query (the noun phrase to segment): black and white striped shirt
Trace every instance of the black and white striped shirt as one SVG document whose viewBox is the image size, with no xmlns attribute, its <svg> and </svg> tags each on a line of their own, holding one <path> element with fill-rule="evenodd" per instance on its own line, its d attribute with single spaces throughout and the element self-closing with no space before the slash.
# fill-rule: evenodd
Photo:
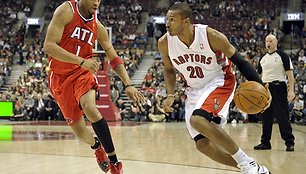
<svg viewBox="0 0 306 174">
<path fill-rule="evenodd" d="M 264 83 L 268 83 L 274 81 L 278 81 L 285 82 L 286 80 L 286 71 L 293 70 L 293 66 L 290 57 L 284 52 L 280 50 L 276 50 L 276 51 L 271 53 L 267 53 L 260 59 L 258 69 L 258 73 L 263 75 L 262 76 L 262 80 Z"/>
</svg>

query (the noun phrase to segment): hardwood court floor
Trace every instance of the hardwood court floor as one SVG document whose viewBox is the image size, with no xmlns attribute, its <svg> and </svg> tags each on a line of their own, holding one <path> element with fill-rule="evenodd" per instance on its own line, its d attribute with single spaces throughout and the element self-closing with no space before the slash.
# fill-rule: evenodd
<svg viewBox="0 0 306 174">
<path fill-rule="evenodd" d="M 99 169 L 96 163 L 93 151 L 85 144 L 77 140 L 68 126 L 63 122 L 11 122 L 0 120 L 0 174 L 95 174 L 102 173 Z M 194 143 L 190 139 L 184 123 L 147 123 L 143 124 L 125 123 L 109 123 L 113 137 L 118 156 L 123 161 L 125 174 L 239 174 L 237 169 L 229 167 L 216 163 L 198 152 L 194 147 Z M 284 143 L 281 139 L 277 125 L 274 125 L 272 141 L 272 150 L 266 151 L 254 151 L 253 146 L 259 143 L 261 132 L 261 125 L 249 123 L 247 124 L 226 124 L 225 129 L 230 135 L 245 152 L 254 158 L 261 164 L 266 165 L 271 170 L 272 174 L 306 174 L 306 167 L 305 163 L 306 159 L 306 126 L 301 126 L 293 125 L 296 144 L 294 152 L 286 152 Z"/>
</svg>

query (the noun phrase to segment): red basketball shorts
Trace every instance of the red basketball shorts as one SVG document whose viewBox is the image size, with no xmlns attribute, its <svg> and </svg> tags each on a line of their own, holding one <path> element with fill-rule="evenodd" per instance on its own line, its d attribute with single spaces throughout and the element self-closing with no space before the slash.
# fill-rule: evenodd
<svg viewBox="0 0 306 174">
<path fill-rule="evenodd" d="M 49 74 L 48 81 L 49 87 L 53 96 L 57 102 L 68 124 L 71 125 L 81 118 L 84 113 L 80 105 L 80 99 L 82 95 L 83 95 L 92 88 L 96 90 L 98 89 L 98 82 L 96 78 L 93 74 L 88 71 L 83 69 L 79 69 L 74 73 L 70 75 L 63 75 L 55 74 L 52 70 Z"/>
</svg>

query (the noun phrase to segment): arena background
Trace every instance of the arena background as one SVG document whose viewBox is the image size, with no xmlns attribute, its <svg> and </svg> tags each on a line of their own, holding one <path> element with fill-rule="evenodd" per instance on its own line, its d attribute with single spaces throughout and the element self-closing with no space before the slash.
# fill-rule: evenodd
<svg viewBox="0 0 306 174">
<path fill-rule="evenodd" d="M 44 53 L 43 44 L 46 31 L 54 10 L 64 0 L 0 0 L 0 136 L 0 173 L 28 173 L 17 169 L 8 169 L 4 156 L 15 153 L 10 162 L 18 162 L 18 154 L 44 154 L 44 150 L 32 151 L 28 149 L 31 145 L 22 143 L 33 142 L 35 148 L 37 142 L 43 142 L 45 147 L 51 139 L 54 148 L 67 137 L 67 141 L 77 142 L 74 136 L 66 125 L 61 112 L 51 94 L 47 85 L 48 65 L 48 56 Z M 164 131 L 168 129 L 184 129 L 184 117 L 185 85 L 183 79 L 177 74 L 175 110 L 167 116 L 157 111 L 153 111 L 154 106 L 160 104 L 166 95 L 161 58 L 157 50 L 157 40 L 166 32 L 165 25 L 165 15 L 169 7 L 177 1 L 173 0 L 103 0 L 98 11 L 98 18 L 107 28 L 111 40 L 118 54 L 122 59 L 130 77 L 137 88 L 143 92 L 147 99 L 147 105 L 143 108 L 134 107 L 124 92 L 124 86 L 120 80 L 108 66 L 102 48 L 96 44 L 95 51 L 95 58 L 101 62 L 101 69 L 98 73 L 99 87 L 97 106 L 112 127 L 116 141 L 117 130 L 121 129 L 146 125 L 142 130 L 149 131 L 157 127 L 157 131 Z M 290 109 L 290 117 L 297 139 L 297 153 L 304 153 L 306 114 L 306 75 L 305 71 L 306 63 L 306 22 L 305 17 L 306 0 L 213 0 L 187 0 L 193 11 L 193 22 L 206 24 L 224 33 L 229 40 L 252 65 L 257 68 L 259 58 L 265 53 L 264 38 L 269 33 L 276 35 L 279 40 L 279 48 L 285 51 L 290 57 L 294 66 L 294 75 L 296 80 L 295 89 L 296 99 L 288 104 Z M 261 130 L 260 126 L 261 120 L 260 115 L 248 115 L 239 111 L 232 102 L 229 115 L 227 131 L 232 131 L 234 125 L 241 124 L 238 130 L 245 130 L 252 135 L 248 148 L 251 152 L 252 146 L 259 142 Z M 235 169 L 217 165 L 214 169 L 215 162 L 208 166 L 199 163 L 194 165 L 180 161 L 171 162 L 171 159 L 162 160 L 130 156 L 123 153 L 124 159 L 132 166 L 134 161 L 160 161 L 180 166 L 195 167 L 200 171 L 209 168 L 215 173 L 228 171 L 236 173 Z M 292 155 L 289 159 L 293 161 L 286 170 L 290 171 L 293 167 L 298 169 L 299 173 L 303 173 L 306 169 L 302 161 L 306 159 L 303 155 L 296 158 Z M 64 152 L 55 150 L 51 155 L 76 156 L 88 156 L 87 153 Z M 279 150 L 283 147 L 277 128 L 274 134 Z M 235 67 L 234 67 L 238 84 L 246 80 Z M 259 154 L 260 159 L 265 156 L 277 158 L 278 152 L 272 151 L 273 155 L 269 154 Z M 149 114 L 159 115 L 161 119 L 153 120 Z M 279 169 L 273 169 L 281 174 L 285 172 Z M 119 152 L 124 151 L 124 147 L 119 146 Z M 36 173 L 33 167 L 29 173 Z M 37 172 L 45 171 L 40 168 Z M 11 149 L 10 145 L 18 149 Z M 187 140 L 185 136 L 181 141 Z M 278 163 L 285 164 L 275 159 Z M 302 104 L 302 108 L 296 107 Z M 238 131 L 234 135 L 242 133 Z M 129 146 L 135 142 L 131 141 Z"/>
</svg>

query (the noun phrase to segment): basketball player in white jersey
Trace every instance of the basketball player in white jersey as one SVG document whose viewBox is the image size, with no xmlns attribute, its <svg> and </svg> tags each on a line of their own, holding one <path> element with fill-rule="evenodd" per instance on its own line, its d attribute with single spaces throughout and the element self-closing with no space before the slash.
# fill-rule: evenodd
<svg viewBox="0 0 306 174">
<path fill-rule="evenodd" d="M 231 70 L 231 62 L 235 64 L 244 76 L 251 81 L 256 81 L 262 84 L 261 79 L 251 64 L 244 60 L 234 47 L 231 45 L 225 35 L 205 25 L 194 25 L 190 22 L 192 11 L 187 3 L 176 3 L 171 7 L 167 13 L 167 19 L 166 26 L 168 32 L 158 40 L 158 49 L 161 54 L 164 65 L 164 76 L 168 95 L 164 102 L 164 108 L 167 113 L 173 111 L 172 105 L 174 98 L 176 75 L 175 69 L 177 69 L 184 77 L 188 86 L 186 93 L 187 97 L 186 104 L 186 112 L 185 117 L 188 130 L 195 143 L 198 150 L 212 159 L 223 164 L 240 168 L 242 174 L 268 174 L 269 172 L 267 168 L 258 164 L 250 157 L 241 150 L 222 128 L 225 123 L 230 104 L 232 100 L 234 91 L 236 85 L 235 76 Z M 230 58 L 230 63 L 226 57 Z M 267 104 L 268 106 L 271 100 L 271 98 Z"/>
</svg>

